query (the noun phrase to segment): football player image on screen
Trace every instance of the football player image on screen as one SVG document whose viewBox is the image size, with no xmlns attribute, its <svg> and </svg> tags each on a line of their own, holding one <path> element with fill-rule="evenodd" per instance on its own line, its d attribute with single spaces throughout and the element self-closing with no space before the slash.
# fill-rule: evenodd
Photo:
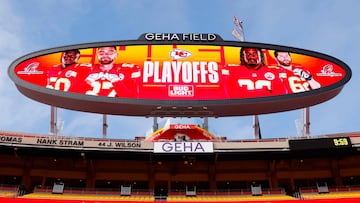
<svg viewBox="0 0 360 203">
<path fill-rule="evenodd" d="M 115 61 L 118 55 L 115 47 L 100 47 L 97 51 L 98 64 L 94 64 L 91 71 L 85 79 L 87 86 L 84 91 L 88 95 L 100 96 L 115 97 L 121 97 L 132 98 L 138 96 L 138 82 L 137 82 L 140 77 L 140 69 L 137 65 L 124 63 L 120 64 L 116 64 Z"/>
<path fill-rule="evenodd" d="M 61 63 L 51 67 L 47 73 L 47 83 L 46 87 L 52 89 L 64 91 L 75 91 L 76 87 L 80 82 L 84 80 L 84 78 L 89 70 L 89 64 L 77 64 L 80 56 L 80 51 L 77 49 L 74 50 L 68 50 L 64 52 L 61 58 Z"/>
<path fill-rule="evenodd" d="M 286 75 L 284 79 L 292 93 L 296 93 L 301 92 L 317 89 L 321 87 L 321 84 L 313 78 L 313 75 L 300 64 L 294 64 L 291 57 L 290 53 L 285 51 L 279 51 L 275 50 L 274 53 L 275 59 L 277 62 L 279 67 L 280 67 L 285 71 L 284 74 Z"/>
<path fill-rule="evenodd" d="M 227 71 L 223 71 L 223 75 L 228 74 L 227 85 L 227 91 L 230 98 L 251 98 L 271 96 L 279 95 L 288 93 L 287 89 L 280 77 L 281 73 L 280 68 L 276 67 L 270 67 L 266 66 L 265 62 L 264 55 L 261 49 L 255 48 L 241 48 L 240 53 L 240 64 L 231 64 L 227 65 Z"/>
</svg>

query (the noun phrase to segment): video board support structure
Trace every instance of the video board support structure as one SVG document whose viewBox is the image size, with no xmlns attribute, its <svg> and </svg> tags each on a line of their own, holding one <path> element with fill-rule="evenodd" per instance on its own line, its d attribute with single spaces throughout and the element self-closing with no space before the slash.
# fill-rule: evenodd
<svg viewBox="0 0 360 203">
<path fill-rule="evenodd" d="M 303 125 L 304 131 L 302 132 L 304 132 L 306 137 L 310 137 L 310 107 L 307 107 L 303 109 L 303 119 L 304 117 L 303 123 L 304 121 Z"/>
<path fill-rule="evenodd" d="M 52 106 L 50 108 L 50 134 L 53 135 L 57 135 L 57 108 L 58 107 Z"/>
<path fill-rule="evenodd" d="M 209 126 L 208 121 L 208 117 L 204 117 L 203 128 L 206 130 L 208 130 Z"/>
<path fill-rule="evenodd" d="M 260 128 L 259 118 L 258 115 L 254 115 L 254 138 L 256 139 L 260 139 L 262 138 Z"/>
<path fill-rule="evenodd" d="M 107 130 L 108 126 L 107 121 L 107 115 L 105 114 L 103 114 L 103 129 L 102 130 L 103 136 L 102 136 L 105 140 L 107 137 Z"/>
<path fill-rule="evenodd" d="M 158 130 L 158 126 L 157 117 L 153 117 L 153 132 L 154 132 Z"/>
</svg>

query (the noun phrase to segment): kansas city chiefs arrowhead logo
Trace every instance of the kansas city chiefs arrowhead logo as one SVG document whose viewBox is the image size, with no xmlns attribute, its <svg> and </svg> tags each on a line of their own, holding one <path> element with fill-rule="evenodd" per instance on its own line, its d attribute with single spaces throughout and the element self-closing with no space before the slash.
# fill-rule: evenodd
<svg viewBox="0 0 360 203">
<path fill-rule="evenodd" d="M 170 55 L 174 61 L 175 60 L 186 58 L 192 55 L 192 53 L 188 51 L 179 49 L 173 49 L 170 53 Z"/>
</svg>

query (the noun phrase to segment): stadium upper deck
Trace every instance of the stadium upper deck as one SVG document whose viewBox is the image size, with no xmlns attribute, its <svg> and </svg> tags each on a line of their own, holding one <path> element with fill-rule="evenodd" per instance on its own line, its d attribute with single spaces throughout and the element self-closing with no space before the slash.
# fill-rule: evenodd
<svg viewBox="0 0 360 203">
<path fill-rule="evenodd" d="M 358 147 L 360 142 L 360 133 L 347 133 L 319 136 L 315 138 L 290 138 L 239 140 L 228 140 L 213 136 L 203 129 L 194 125 L 185 130 L 174 126 L 157 131 L 153 135 L 146 138 L 137 138 L 133 140 L 101 139 L 78 137 L 38 135 L 21 133 L 0 132 L 0 179 L 1 183 L 23 185 L 28 192 L 39 186 L 46 187 L 53 186 L 54 182 L 64 182 L 66 187 L 76 187 L 92 189 L 97 188 L 118 188 L 122 185 L 132 185 L 133 190 L 150 191 L 167 194 L 172 191 L 182 191 L 188 186 L 196 186 L 198 191 L 232 190 L 248 188 L 255 183 L 260 185 L 264 188 L 284 188 L 289 194 L 301 187 L 315 186 L 318 182 L 325 182 L 329 185 L 337 186 L 358 184 L 360 179 L 360 168 Z"/>
</svg>

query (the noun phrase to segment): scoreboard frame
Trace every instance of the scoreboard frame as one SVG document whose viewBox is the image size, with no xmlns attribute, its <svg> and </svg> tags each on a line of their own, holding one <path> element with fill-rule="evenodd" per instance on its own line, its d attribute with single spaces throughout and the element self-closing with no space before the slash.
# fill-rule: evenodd
<svg viewBox="0 0 360 203">
<path fill-rule="evenodd" d="M 312 106 L 326 101 L 338 95 L 344 86 L 351 78 L 351 69 L 343 62 L 331 56 L 313 51 L 278 45 L 250 42 L 226 41 L 216 34 L 186 33 L 179 34 L 173 33 L 147 33 L 140 36 L 138 40 L 100 42 L 63 46 L 34 52 L 17 59 L 9 66 L 8 73 L 19 91 L 25 96 L 42 103 L 63 108 L 87 112 L 115 115 L 158 117 L 218 117 L 251 115 L 272 113 L 292 110 Z M 263 95 L 246 97 L 213 97 L 212 91 L 206 90 L 198 97 L 193 92 L 200 90 L 188 84 L 175 85 L 169 83 L 163 84 L 168 87 L 166 91 L 184 90 L 188 91 L 186 97 L 160 96 L 164 90 L 155 88 L 157 84 L 150 84 L 146 86 L 155 86 L 154 91 L 146 97 L 140 95 L 136 97 L 118 97 L 96 96 L 56 90 L 47 88 L 34 82 L 30 82 L 31 78 L 46 74 L 46 70 L 37 69 L 37 66 L 41 67 L 41 63 L 36 61 L 39 58 L 61 53 L 72 49 L 96 49 L 101 47 L 114 46 L 120 49 L 127 46 L 140 46 L 142 45 L 150 47 L 175 46 L 210 46 L 224 48 L 255 48 L 271 52 L 278 50 L 292 53 L 305 57 L 313 57 L 313 59 L 328 62 L 332 67 L 319 67 L 313 74 L 318 76 L 323 82 L 322 88 L 302 92 L 267 96 Z M 185 50 L 173 61 L 180 61 L 182 57 L 186 58 L 191 55 Z M 218 83 L 219 88 L 225 84 Z M 172 49 L 167 57 L 171 57 Z M 335 78 L 333 82 L 325 82 Z M 62 59 L 58 58 L 57 63 Z M 203 87 L 207 85 L 198 85 Z"/>
</svg>

